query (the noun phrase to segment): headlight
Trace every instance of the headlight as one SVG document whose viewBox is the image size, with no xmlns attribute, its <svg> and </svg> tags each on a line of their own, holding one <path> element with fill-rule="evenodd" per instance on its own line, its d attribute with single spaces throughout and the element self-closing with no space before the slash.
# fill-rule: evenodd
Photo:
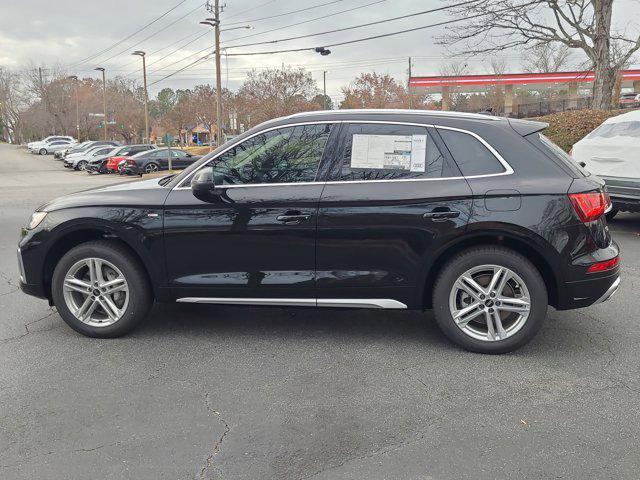
<svg viewBox="0 0 640 480">
<path fill-rule="evenodd" d="M 34 229 L 43 221 L 47 214 L 47 212 L 39 211 L 35 211 L 32 215 L 29 223 L 27 228 L 30 230 Z"/>
</svg>

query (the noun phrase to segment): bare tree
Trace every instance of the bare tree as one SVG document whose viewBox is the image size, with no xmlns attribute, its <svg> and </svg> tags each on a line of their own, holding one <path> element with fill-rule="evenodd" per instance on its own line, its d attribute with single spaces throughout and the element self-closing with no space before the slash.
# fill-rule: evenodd
<svg viewBox="0 0 640 480">
<path fill-rule="evenodd" d="M 544 73 L 557 72 L 567 68 L 569 61 L 570 51 L 569 47 L 563 44 L 543 43 L 539 43 L 528 49 L 525 53 L 522 66 L 526 72 L 537 72 Z"/>
<path fill-rule="evenodd" d="M 0 122 L 3 126 L 3 134 L 7 140 L 13 143 L 21 142 L 23 134 L 22 130 L 23 120 L 22 114 L 28 105 L 25 94 L 22 88 L 21 80 L 18 74 L 0 66 Z"/>
<path fill-rule="evenodd" d="M 466 55 L 486 54 L 526 45 L 549 44 L 562 44 L 568 48 L 581 50 L 590 61 L 595 71 L 594 94 L 594 107 L 609 110 L 612 106 L 612 95 L 618 70 L 640 49 L 640 37 L 629 38 L 620 32 L 612 32 L 612 22 L 613 0 L 479 0 L 461 7 L 450 7 L 450 13 L 469 19 L 458 27 L 453 27 L 439 41 Z M 614 44 L 620 53 L 614 54 Z"/>
</svg>

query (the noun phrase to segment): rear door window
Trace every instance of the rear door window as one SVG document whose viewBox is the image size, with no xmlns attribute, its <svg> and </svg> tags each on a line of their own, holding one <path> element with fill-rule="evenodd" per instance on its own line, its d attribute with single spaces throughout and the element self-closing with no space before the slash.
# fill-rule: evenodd
<svg viewBox="0 0 640 480">
<path fill-rule="evenodd" d="M 416 126 L 412 125 L 351 123 L 344 126 L 342 155 L 331 176 L 331 180 L 337 181 L 398 180 L 407 179 L 440 178 L 460 175 L 453 173 L 448 162 L 439 149 L 425 126 Z"/>
<path fill-rule="evenodd" d="M 495 155 L 477 138 L 471 134 L 460 131 L 442 128 L 438 128 L 438 132 L 442 138 L 461 171 L 465 177 L 496 174 L 504 173 L 506 170 Z"/>
</svg>

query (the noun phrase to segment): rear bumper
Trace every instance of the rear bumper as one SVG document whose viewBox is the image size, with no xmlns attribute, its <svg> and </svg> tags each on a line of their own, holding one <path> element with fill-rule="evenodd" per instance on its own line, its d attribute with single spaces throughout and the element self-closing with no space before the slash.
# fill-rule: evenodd
<svg viewBox="0 0 640 480">
<path fill-rule="evenodd" d="M 615 177 L 609 177 L 603 176 L 602 178 L 605 182 L 614 207 L 616 209 L 624 211 L 636 212 L 640 212 L 640 179 L 636 179 Z"/>
<path fill-rule="evenodd" d="M 602 303 L 610 299 L 617 291 L 619 287 L 621 280 L 619 276 L 605 293 L 595 302 L 595 304 Z"/>
</svg>

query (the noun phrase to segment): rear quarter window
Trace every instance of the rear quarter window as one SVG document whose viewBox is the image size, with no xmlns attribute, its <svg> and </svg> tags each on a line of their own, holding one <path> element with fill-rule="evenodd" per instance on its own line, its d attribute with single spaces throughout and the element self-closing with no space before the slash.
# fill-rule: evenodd
<svg viewBox="0 0 640 480">
<path fill-rule="evenodd" d="M 439 133 L 464 176 L 467 177 L 471 176 L 486 175 L 504 173 L 506 169 L 493 153 L 477 138 L 469 133 L 441 128 L 437 128 Z"/>
<path fill-rule="evenodd" d="M 541 133 L 536 133 L 526 137 L 534 146 L 540 150 L 573 177 L 578 178 L 586 177 L 590 175 L 590 173 L 584 169 L 568 154 L 547 137 Z"/>
</svg>

